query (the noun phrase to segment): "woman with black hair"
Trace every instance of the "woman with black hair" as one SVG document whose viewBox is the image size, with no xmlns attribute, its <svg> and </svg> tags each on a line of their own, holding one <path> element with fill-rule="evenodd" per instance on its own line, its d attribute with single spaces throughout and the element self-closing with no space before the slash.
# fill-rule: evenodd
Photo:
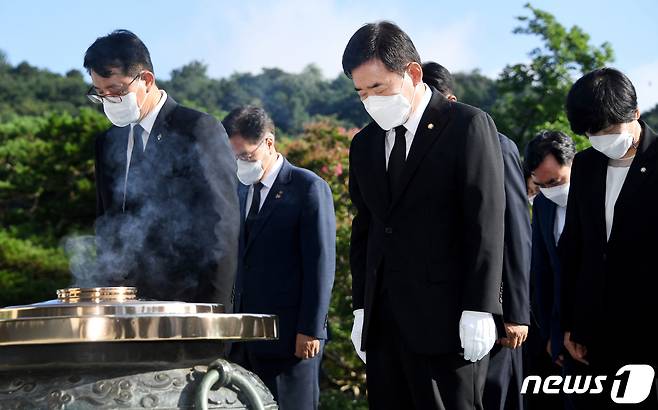
<svg viewBox="0 0 658 410">
<path fill-rule="evenodd" d="M 610 385 L 622 366 L 633 364 L 652 365 L 655 370 L 658 361 L 658 342 L 653 329 L 658 308 L 658 299 L 655 294 L 658 283 L 655 253 L 658 246 L 658 136 L 640 117 L 635 90 L 630 80 L 620 71 L 610 68 L 602 68 L 586 74 L 573 85 L 567 97 L 567 114 L 572 130 L 589 138 L 592 147 L 576 155 L 573 163 L 565 226 L 559 245 L 562 267 L 562 327 L 565 331 L 564 343 L 572 357 L 583 365 L 582 374 L 608 375 L 610 394 L 599 395 L 610 407 L 614 398 L 619 402 L 630 399 L 630 393 L 634 393 L 638 401 L 645 392 L 649 396 L 639 405 L 655 409 L 658 403 L 655 387 L 646 386 L 641 394 L 631 389 L 631 383 L 616 392 Z"/>
</svg>

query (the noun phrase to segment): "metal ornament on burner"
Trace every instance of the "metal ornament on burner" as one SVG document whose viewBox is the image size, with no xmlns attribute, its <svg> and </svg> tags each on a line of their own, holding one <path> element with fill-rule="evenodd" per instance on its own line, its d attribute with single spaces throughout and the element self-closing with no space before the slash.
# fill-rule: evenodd
<svg viewBox="0 0 658 410">
<path fill-rule="evenodd" d="M 230 409 L 249 408 L 277 409 L 272 395 L 256 376 L 242 368 L 221 358 L 226 341 L 245 341 L 272 340 L 278 338 L 278 324 L 276 316 L 255 314 L 227 314 L 220 304 L 140 300 L 134 287 L 60 288 L 56 300 L 0 309 L 0 409 L 17 409 L 178 408 L 197 408 Z"/>
</svg>

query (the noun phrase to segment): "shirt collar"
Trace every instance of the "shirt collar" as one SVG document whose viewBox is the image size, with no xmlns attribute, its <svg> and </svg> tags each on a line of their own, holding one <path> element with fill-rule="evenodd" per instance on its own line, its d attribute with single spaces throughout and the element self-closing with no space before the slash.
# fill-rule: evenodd
<svg viewBox="0 0 658 410">
<path fill-rule="evenodd" d="M 277 158 L 275 162 L 272 166 L 268 173 L 264 176 L 260 182 L 269 189 L 272 187 L 282 167 L 283 163 L 283 156 L 277 153 Z"/>
<path fill-rule="evenodd" d="M 150 135 L 158 115 L 165 103 L 167 99 L 167 94 L 164 90 L 160 90 L 161 94 L 161 97 L 158 103 L 150 113 L 142 119 L 139 123 L 142 128 Z"/>
<path fill-rule="evenodd" d="M 416 109 L 411 113 L 407 121 L 403 125 L 407 131 L 414 135 L 416 132 L 423 114 L 428 106 L 431 99 L 432 93 L 431 89 L 424 83 L 422 83 L 424 87 L 424 93 L 420 102 Z"/>
</svg>

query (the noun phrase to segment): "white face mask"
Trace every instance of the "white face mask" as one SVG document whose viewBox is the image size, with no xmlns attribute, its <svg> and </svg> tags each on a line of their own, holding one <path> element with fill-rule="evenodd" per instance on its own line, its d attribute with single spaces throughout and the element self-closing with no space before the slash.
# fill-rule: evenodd
<svg viewBox="0 0 658 410">
<path fill-rule="evenodd" d="M 117 127 L 124 127 L 130 124 L 138 123 L 141 115 L 140 107 L 137 102 L 137 97 L 135 92 L 129 92 L 129 93 L 121 97 L 121 102 L 116 103 L 112 103 L 105 100 L 103 102 L 104 111 L 108 119 Z"/>
<path fill-rule="evenodd" d="M 261 160 L 253 161 L 246 161 L 239 159 L 237 161 L 237 176 L 240 182 L 245 185 L 250 185 L 254 184 L 259 181 L 264 176 L 264 171 Z"/>
<path fill-rule="evenodd" d="M 388 96 L 379 96 L 375 95 L 367 97 L 363 102 L 365 108 L 368 113 L 381 128 L 387 131 L 406 122 L 410 115 L 413 102 L 413 98 L 415 98 L 415 91 L 410 103 L 401 93 L 405 81 L 408 76 L 405 71 L 400 91 L 396 94 Z"/>
<path fill-rule="evenodd" d="M 567 204 L 570 183 L 566 183 L 561 185 L 548 188 L 539 188 L 542 194 L 548 199 L 555 203 L 561 207 L 565 207 Z"/>
<path fill-rule="evenodd" d="M 628 151 L 633 143 L 633 134 L 626 132 L 616 134 L 610 134 L 593 136 L 589 136 L 589 139 L 594 149 L 602 153 L 612 159 L 621 159 Z"/>
</svg>

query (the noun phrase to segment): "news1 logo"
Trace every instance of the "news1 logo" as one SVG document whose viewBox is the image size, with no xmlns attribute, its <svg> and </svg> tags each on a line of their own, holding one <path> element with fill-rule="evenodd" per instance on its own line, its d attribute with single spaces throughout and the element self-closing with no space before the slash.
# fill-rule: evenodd
<svg viewBox="0 0 658 410">
<path fill-rule="evenodd" d="M 612 387 L 610 391 L 610 398 L 614 403 L 627 404 L 635 404 L 643 402 L 650 395 L 655 376 L 655 370 L 650 365 L 625 365 L 618 370 L 612 381 Z M 561 393 L 568 394 L 602 394 L 605 390 L 604 385 L 607 380 L 607 376 L 575 375 L 568 375 L 564 377 L 556 375 L 548 376 L 544 380 L 539 376 L 530 375 L 525 378 L 520 392 L 525 395 L 531 383 L 535 382 L 531 394 L 538 394 L 540 390 L 546 394 L 557 394 Z"/>
</svg>

